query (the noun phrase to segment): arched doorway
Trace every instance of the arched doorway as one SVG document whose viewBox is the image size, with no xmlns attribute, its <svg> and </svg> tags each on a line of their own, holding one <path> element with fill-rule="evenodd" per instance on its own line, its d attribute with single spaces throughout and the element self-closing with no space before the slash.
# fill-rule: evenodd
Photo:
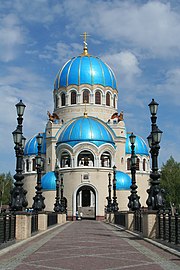
<svg viewBox="0 0 180 270">
<path fill-rule="evenodd" d="M 76 197 L 76 211 L 78 211 L 78 214 L 82 213 L 82 218 L 85 219 L 96 219 L 96 195 L 95 191 L 91 186 L 85 185 L 84 185 L 77 190 Z"/>
</svg>

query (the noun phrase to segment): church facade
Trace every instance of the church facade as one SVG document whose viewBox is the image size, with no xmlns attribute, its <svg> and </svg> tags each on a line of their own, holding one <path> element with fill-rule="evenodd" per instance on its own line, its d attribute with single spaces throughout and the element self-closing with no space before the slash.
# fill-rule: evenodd
<svg viewBox="0 0 180 270">
<path fill-rule="evenodd" d="M 64 186 L 63 190 L 64 196 L 67 200 L 67 216 L 73 219 L 76 215 L 76 212 L 82 212 L 84 218 L 102 219 L 104 216 L 108 193 L 108 174 L 111 173 L 111 179 L 113 179 L 113 166 L 116 166 L 116 175 L 117 199 L 120 210 L 127 210 L 128 198 L 130 194 L 131 176 L 130 166 L 131 148 L 129 138 L 130 134 L 126 130 L 123 112 L 118 113 L 117 109 L 118 99 L 118 92 L 115 75 L 110 67 L 99 58 L 89 54 L 86 41 L 84 47 L 83 53 L 67 61 L 59 71 L 55 79 L 53 95 L 54 103 L 54 110 L 52 114 L 48 112 L 49 118 L 45 128 L 45 132 L 41 133 L 43 137 L 42 150 L 42 157 L 44 161 L 42 182 L 43 194 L 47 211 L 52 211 L 54 207 L 56 192 L 56 179 L 55 168 L 58 164 L 60 174 L 63 178 Z M 135 151 L 137 156 L 136 173 L 136 179 L 141 205 L 146 207 L 147 192 L 150 168 L 149 163 L 149 155 L 146 143 L 141 137 L 136 134 Z M 35 158 L 37 154 L 37 145 L 36 138 L 38 132 L 26 144 L 24 152 L 24 162 L 25 166 L 24 177 L 24 188 L 28 191 L 27 196 L 29 207 L 32 206 L 36 183 L 37 176 L 35 162 Z"/>
</svg>

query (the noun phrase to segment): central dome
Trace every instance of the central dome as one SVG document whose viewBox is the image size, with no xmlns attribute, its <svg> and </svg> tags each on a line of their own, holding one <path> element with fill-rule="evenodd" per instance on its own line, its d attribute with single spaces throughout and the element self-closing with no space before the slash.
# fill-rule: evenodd
<svg viewBox="0 0 180 270">
<path fill-rule="evenodd" d="M 107 86 L 112 88 L 113 89 L 117 89 L 115 76 L 113 72 L 109 66 L 103 62 L 100 58 L 89 55 L 81 55 L 77 57 L 74 57 L 67 62 L 65 64 L 60 70 L 57 75 L 55 80 L 54 87 L 55 91 L 61 87 L 66 87 L 70 85 L 77 85 L 86 84 L 93 85 L 97 84 L 101 85 L 105 87 Z"/>
<path fill-rule="evenodd" d="M 112 136 L 110 132 L 110 128 L 100 120 L 92 117 L 78 117 L 80 118 L 71 119 L 73 120 L 69 121 L 60 135 L 57 144 L 62 143 L 66 143 L 72 146 L 82 142 L 89 142 L 94 144 L 97 146 L 99 146 L 103 144 L 108 143 L 112 144 L 114 147 L 114 142 Z"/>
</svg>

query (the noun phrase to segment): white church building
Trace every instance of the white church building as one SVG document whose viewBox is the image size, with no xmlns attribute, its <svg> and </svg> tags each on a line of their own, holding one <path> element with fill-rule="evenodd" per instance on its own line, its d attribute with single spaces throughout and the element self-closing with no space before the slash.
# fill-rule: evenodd
<svg viewBox="0 0 180 270">
<path fill-rule="evenodd" d="M 126 129 L 123 112 L 118 113 L 117 109 L 118 99 L 118 92 L 115 75 L 110 67 L 99 58 L 89 54 L 86 41 L 84 45 L 83 53 L 67 61 L 59 71 L 55 79 L 53 95 L 54 105 L 54 111 L 49 116 L 44 132 L 41 133 L 43 137 L 42 150 L 42 156 L 44 159 L 44 164 L 42 174 L 42 182 L 43 194 L 47 211 L 52 211 L 54 207 L 56 192 L 56 184 L 55 167 L 57 162 L 59 169 L 59 173 L 63 174 L 64 190 L 63 188 L 64 196 L 67 200 L 67 214 L 70 219 L 74 219 L 77 211 L 82 212 L 84 218 L 92 218 L 99 220 L 104 218 L 106 204 L 107 206 L 108 186 L 108 174 L 111 173 L 113 180 L 113 166 L 116 165 L 116 173 L 117 199 L 120 210 L 127 210 L 128 198 L 130 194 L 131 176 L 130 166 L 131 146 L 129 139 L 130 134 Z M 136 179 L 141 206 L 146 206 L 147 192 L 150 168 L 149 163 L 149 153 L 145 141 L 136 133 L 135 152 L 137 156 L 136 173 Z M 28 191 L 27 195 L 28 207 L 32 207 L 37 177 L 35 162 L 35 158 L 37 154 L 37 145 L 36 138 L 39 131 L 26 143 L 24 153 L 24 162 L 25 166 L 24 177 L 24 188 Z"/>
</svg>

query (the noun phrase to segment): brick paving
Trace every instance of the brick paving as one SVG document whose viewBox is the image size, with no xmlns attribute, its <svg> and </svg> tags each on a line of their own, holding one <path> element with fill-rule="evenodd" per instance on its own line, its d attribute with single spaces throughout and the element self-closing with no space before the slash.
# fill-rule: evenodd
<svg viewBox="0 0 180 270">
<path fill-rule="evenodd" d="M 180 270 L 180 257 L 167 252 L 149 243 L 118 228 L 102 222 L 82 220 L 84 221 L 81 221 L 70 222 L 54 228 L 39 236 L 24 242 L 20 245 L 12 247 L 8 252 L 0 254 L 0 269 L 33 270 L 44 270 L 48 269 L 69 270 L 116 270 L 121 269 L 146 270 L 158 270 L 162 269 L 169 270 Z"/>
</svg>

